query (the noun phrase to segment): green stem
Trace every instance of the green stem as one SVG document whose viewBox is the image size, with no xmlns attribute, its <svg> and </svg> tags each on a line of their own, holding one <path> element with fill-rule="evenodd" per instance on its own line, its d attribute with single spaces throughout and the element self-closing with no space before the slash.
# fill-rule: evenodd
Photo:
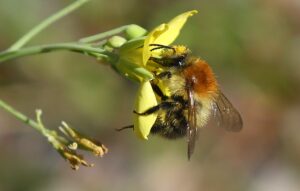
<svg viewBox="0 0 300 191">
<path fill-rule="evenodd" d="M 129 26 L 132 26 L 130 25 L 124 25 L 126 26 L 122 26 L 105 32 L 101 33 L 91 36 L 80 39 L 79 42 L 84 43 L 89 43 L 104 39 L 117 34 L 121 33 L 126 30 Z"/>
<path fill-rule="evenodd" d="M 28 125 L 32 127 L 42 133 L 43 133 L 43 129 L 41 129 L 40 125 L 38 123 L 31 119 L 26 116 L 20 112 L 16 110 L 12 107 L 6 103 L 4 101 L 0 100 L 0 108 L 2 108 L 6 111 L 11 114 L 19 120 Z"/>
<path fill-rule="evenodd" d="M 11 51 L 20 49 L 22 47 L 35 36 L 39 33 L 44 29 L 53 23 L 71 12 L 75 10 L 81 6 L 85 3 L 89 1 L 90 0 L 77 0 L 77 1 L 73 3 L 61 10 L 51 16 L 47 18 L 38 25 L 32 29 L 22 37 L 7 50 L 9 50 Z"/>
<path fill-rule="evenodd" d="M 68 143 L 68 140 L 63 137 L 59 136 L 58 136 L 56 132 L 48 129 L 45 127 L 44 126 L 41 121 L 41 111 L 39 110 L 36 111 L 37 117 L 37 121 L 35 121 L 15 109 L 2 100 L 0 98 L 0 108 L 2 108 L 6 111 L 14 116 L 15 118 L 38 131 L 39 132 L 44 136 L 47 137 L 48 141 L 55 147 L 53 148 L 57 148 L 63 143 Z"/>
<path fill-rule="evenodd" d="M 8 60 L 13 59 L 20 57 L 37 54 L 44 53 L 61 50 L 66 50 L 78 52 L 90 55 L 98 58 L 113 59 L 114 56 L 115 58 L 115 55 L 107 51 L 100 48 L 95 48 L 85 45 L 83 45 L 75 43 L 56 43 L 58 44 L 54 44 L 35 46 L 21 49 L 17 50 L 9 50 L 2 52 L 0 52 L 0 63 Z"/>
</svg>

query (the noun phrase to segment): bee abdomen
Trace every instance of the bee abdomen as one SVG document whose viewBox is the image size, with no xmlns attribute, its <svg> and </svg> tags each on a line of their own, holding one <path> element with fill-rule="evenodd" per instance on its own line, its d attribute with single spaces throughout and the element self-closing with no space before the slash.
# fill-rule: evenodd
<svg viewBox="0 0 300 191">
<path fill-rule="evenodd" d="M 171 112 L 173 113 L 168 113 L 168 114 L 162 117 L 163 116 L 159 116 L 156 121 L 151 130 L 151 133 L 156 134 L 158 134 L 166 138 L 170 139 L 174 139 L 186 136 L 187 132 L 187 121 L 185 116 L 180 112 Z"/>
</svg>

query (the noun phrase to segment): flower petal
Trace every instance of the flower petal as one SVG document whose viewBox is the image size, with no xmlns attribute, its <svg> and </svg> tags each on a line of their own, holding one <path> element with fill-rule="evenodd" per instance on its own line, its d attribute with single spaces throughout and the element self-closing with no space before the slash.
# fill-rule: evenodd
<svg viewBox="0 0 300 191">
<path fill-rule="evenodd" d="M 189 17 L 192 16 L 198 12 L 195 10 L 191 11 L 189 11 L 179 15 L 174 18 L 167 24 L 168 26 L 168 28 L 164 33 L 157 37 L 153 43 L 160 44 L 168 45 L 170 44 L 176 39 L 180 32 L 182 28 L 186 22 Z"/>
<path fill-rule="evenodd" d="M 134 40 L 129 41 L 124 44 L 120 47 L 120 57 L 121 59 L 125 59 L 129 61 L 138 65 L 143 66 L 142 63 L 142 49 L 144 42 L 145 38 L 143 36 L 142 38 L 138 38 Z"/>
<path fill-rule="evenodd" d="M 127 77 L 128 78 L 138 82 L 146 81 L 153 78 L 153 74 L 144 67 L 142 63 L 142 49 L 145 37 L 142 38 L 138 38 L 127 42 L 120 47 L 120 56 L 119 60 L 117 60 L 115 64 L 112 65 L 114 69 L 115 69 L 121 74 Z"/>
<path fill-rule="evenodd" d="M 140 66 L 136 64 L 132 61 L 127 60 L 123 59 L 120 59 L 118 63 L 114 66 L 116 67 L 113 68 L 126 77 L 136 82 L 141 82 L 147 80 L 153 79 L 153 74 L 149 71 L 143 67 Z"/>
<path fill-rule="evenodd" d="M 172 19 L 169 23 L 160 25 L 150 32 L 145 40 L 143 52 L 143 63 L 145 66 L 147 62 L 151 55 L 151 53 L 149 45 L 152 44 L 157 44 L 168 45 L 170 44 L 176 39 L 187 20 L 190 16 L 192 16 L 197 13 L 197 10 L 192 10 L 194 11 L 189 11 L 181 14 Z"/>
<path fill-rule="evenodd" d="M 135 105 L 135 111 L 139 113 L 141 113 L 152 107 L 157 105 L 157 102 L 156 97 L 154 92 L 149 81 L 144 81 L 146 82 L 142 82 L 138 91 L 138 92 Z M 154 113 L 149 115 L 143 116 L 135 114 L 134 117 L 134 129 L 135 133 L 139 136 L 137 137 L 148 140 L 148 136 L 153 125 L 154 124 L 158 114 Z"/>
<path fill-rule="evenodd" d="M 145 39 L 143 51 L 143 65 L 147 65 L 146 64 L 149 59 L 151 55 L 150 44 L 153 44 L 159 36 L 160 36 L 167 31 L 168 27 L 166 24 L 161 24 L 153 30 L 148 34 L 146 39 Z"/>
</svg>

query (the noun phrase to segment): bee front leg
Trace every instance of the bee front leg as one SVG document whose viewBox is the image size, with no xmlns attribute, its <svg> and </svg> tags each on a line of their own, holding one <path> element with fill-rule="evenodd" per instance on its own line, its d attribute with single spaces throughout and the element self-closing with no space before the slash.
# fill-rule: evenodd
<svg viewBox="0 0 300 191">
<path fill-rule="evenodd" d="M 167 67 L 168 67 L 168 68 L 173 66 L 174 64 L 173 59 L 164 58 L 164 59 L 153 57 L 151 57 L 148 59 L 162 66 Z"/>
<path fill-rule="evenodd" d="M 155 77 L 159 79 L 164 79 L 165 78 L 170 79 L 172 77 L 172 73 L 169 71 L 164 71 L 166 72 L 162 72 L 156 75 Z"/>
</svg>

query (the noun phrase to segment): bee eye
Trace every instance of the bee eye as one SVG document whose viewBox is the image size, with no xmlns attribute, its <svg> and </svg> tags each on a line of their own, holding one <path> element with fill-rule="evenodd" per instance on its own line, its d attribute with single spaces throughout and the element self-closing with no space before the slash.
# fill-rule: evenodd
<svg viewBox="0 0 300 191">
<path fill-rule="evenodd" d="M 180 55 L 182 56 L 179 56 L 175 58 L 174 59 L 174 65 L 177 67 L 183 67 L 185 64 L 185 60 L 186 56 L 184 55 Z"/>
</svg>

